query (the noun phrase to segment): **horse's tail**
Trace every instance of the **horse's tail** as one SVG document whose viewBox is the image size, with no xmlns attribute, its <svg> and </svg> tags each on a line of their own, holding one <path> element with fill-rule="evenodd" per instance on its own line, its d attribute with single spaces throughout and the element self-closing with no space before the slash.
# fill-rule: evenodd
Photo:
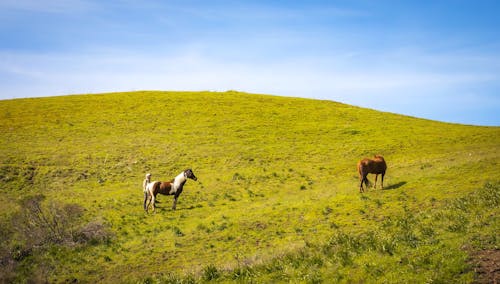
<svg viewBox="0 0 500 284">
<path fill-rule="evenodd" d="M 360 176 L 361 179 L 362 173 L 362 161 L 359 161 L 357 164 L 357 170 Z"/>
</svg>

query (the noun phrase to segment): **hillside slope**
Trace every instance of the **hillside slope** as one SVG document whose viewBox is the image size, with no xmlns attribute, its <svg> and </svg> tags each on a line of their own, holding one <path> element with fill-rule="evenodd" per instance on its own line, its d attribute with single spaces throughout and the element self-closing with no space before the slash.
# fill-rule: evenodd
<svg viewBox="0 0 500 284">
<path fill-rule="evenodd" d="M 488 208 L 487 229 L 481 230 L 471 225 L 456 231 L 434 228 L 452 221 L 443 217 L 440 224 L 426 218 L 448 214 L 449 202 L 468 196 L 482 188 L 498 194 L 498 162 L 500 154 L 500 128 L 457 125 L 425 120 L 350 106 L 334 102 L 230 92 L 131 92 L 0 101 L 0 143 L 1 221 L 6 232 L 2 240 L 3 257 L 9 264 L 5 279 L 22 281 L 36 275 L 52 282 L 78 281 L 133 282 L 147 280 L 169 281 L 176 277 L 189 280 L 232 279 L 227 273 L 249 279 L 265 281 L 300 279 L 312 282 L 335 278 L 342 280 L 428 281 L 433 279 L 470 281 L 474 276 L 463 247 L 473 243 L 473 248 L 498 249 L 498 243 L 491 233 L 499 230 L 497 209 Z M 354 240 L 367 233 L 408 227 L 409 216 L 429 225 L 431 229 L 418 231 L 413 238 L 423 240 L 415 245 L 401 244 L 381 233 L 376 237 L 393 242 L 390 251 L 366 248 L 369 255 L 347 253 L 349 261 L 327 261 L 343 254 L 342 250 L 333 251 L 331 258 L 315 255 L 311 251 L 326 251 L 325 245 L 348 235 Z M 170 209 L 172 197 L 160 196 L 156 214 L 146 214 L 142 208 L 142 182 L 145 173 L 151 172 L 155 180 L 169 180 L 187 168 L 191 168 L 200 180 L 187 182 L 174 212 Z M 356 166 L 358 159 L 383 154 L 388 164 L 384 190 L 372 190 L 360 195 Z M 65 228 L 46 233 L 61 236 L 37 243 L 30 238 L 43 236 L 43 217 L 40 226 L 19 225 L 33 220 L 33 212 L 57 221 L 60 215 L 78 217 L 63 219 Z M 274 264 L 285 256 L 307 255 L 300 264 Z M 436 243 L 424 243 L 426 232 L 431 235 Z M 416 259 L 423 258 L 418 264 L 407 259 L 409 253 Z M 301 264 L 319 259 L 319 263 L 308 267 Z M 480 209 L 464 211 L 464 219 Z M 451 255 L 429 252 L 438 249 Z M 444 259 L 454 263 L 443 265 Z M 9 258 L 17 250 L 18 256 Z M 271 264 L 282 268 L 270 268 Z"/>
</svg>

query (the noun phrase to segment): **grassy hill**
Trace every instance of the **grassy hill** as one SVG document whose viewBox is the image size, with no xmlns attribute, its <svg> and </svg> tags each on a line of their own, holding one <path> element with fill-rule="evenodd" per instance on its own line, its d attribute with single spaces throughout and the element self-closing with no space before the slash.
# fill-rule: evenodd
<svg viewBox="0 0 500 284">
<path fill-rule="evenodd" d="M 2 281 L 9 281 L 172 283 L 252 281 L 261 283 L 281 281 L 313 283 L 330 282 L 470 282 L 477 278 L 472 259 L 475 254 L 498 251 L 500 185 L 498 174 L 500 151 L 500 128 L 448 124 L 387 113 L 326 101 L 249 94 L 229 91 L 224 93 L 208 92 L 137 92 L 10 100 L 0 101 L 0 206 Z M 170 210 L 172 197 L 160 196 L 157 213 L 146 214 L 142 208 L 142 183 L 145 173 L 151 172 L 154 180 L 170 180 L 186 168 L 192 168 L 199 181 L 188 180 L 175 211 Z M 376 189 L 360 194 L 356 165 L 360 158 L 383 154 L 388 164 L 384 190 Z"/>
</svg>

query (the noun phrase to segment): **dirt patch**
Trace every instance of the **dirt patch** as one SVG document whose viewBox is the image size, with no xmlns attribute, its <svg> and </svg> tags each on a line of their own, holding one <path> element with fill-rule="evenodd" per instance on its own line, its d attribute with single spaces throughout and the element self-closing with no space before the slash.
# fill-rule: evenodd
<svg viewBox="0 0 500 284">
<path fill-rule="evenodd" d="M 484 250 L 475 252 L 471 254 L 471 263 L 476 274 L 476 278 L 474 283 L 491 283 L 495 284 L 500 283 L 500 250 L 496 249 L 497 250 Z"/>
</svg>

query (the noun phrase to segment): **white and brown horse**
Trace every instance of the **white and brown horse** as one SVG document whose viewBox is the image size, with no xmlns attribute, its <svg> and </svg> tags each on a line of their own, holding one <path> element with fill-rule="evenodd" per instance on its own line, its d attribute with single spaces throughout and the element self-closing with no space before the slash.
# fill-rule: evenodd
<svg viewBox="0 0 500 284">
<path fill-rule="evenodd" d="M 178 197 L 182 193 L 184 184 L 185 184 L 188 178 L 196 181 L 198 177 L 196 177 L 191 169 L 187 169 L 178 175 L 172 180 L 167 182 L 154 181 L 148 184 L 146 188 L 147 192 L 144 198 L 144 210 L 147 212 L 151 203 L 152 203 L 153 211 L 155 210 L 155 201 L 157 194 L 170 195 L 174 195 L 174 199 L 172 209 L 175 210 Z"/>
<path fill-rule="evenodd" d="M 375 175 L 375 181 L 374 188 L 376 188 L 377 178 L 380 173 L 381 175 L 381 186 L 383 190 L 383 182 L 387 167 L 386 163 L 383 157 L 379 155 L 374 155 L 374 159 L 370 159 L 366 158 L 359 161 L 357 165 L 360 181 L 360 192 L 364 192 L 363 185 L 363 181 L 368 189 L 368 182 L 367 175 L 370 173 Z"/>
</svg>

